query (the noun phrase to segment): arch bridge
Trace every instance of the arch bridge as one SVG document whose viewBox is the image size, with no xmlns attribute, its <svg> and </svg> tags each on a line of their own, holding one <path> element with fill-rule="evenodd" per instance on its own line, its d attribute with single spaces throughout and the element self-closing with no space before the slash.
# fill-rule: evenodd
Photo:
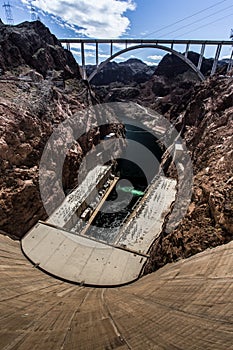
<svg viewBox="0 0 233 350">
<path fill-rule="evenodd" d="M 109 62 L 120 55 L 133 50 L 144 48 L 152 48 L 162 50 L 175 55 L 185 62 L 198 76 L 200 80 L 204 80 L 205 78 L 201 71 L 201 68 L 205 51 L 207 46 L 211 46 L 215 48 L 215 53 L 211 70 L 210 75 L 214 75 L 216 71 L 221 51 L 224 46 L 228 46 L 231 50 L 227 71 L 229 72 L 233 65 L 233 50 L 232 48 L 233 42 L 231 41 L 196 40 L 165 40 L 133 39 L 81 39 L 72 38 L 68 39 L 60 39 L 61 43 L 66 45 L 66 49 L 70 50 L 72 44 L 80 44 L 81 58 L 82 77 L 90 82 L 97 73 Z M 95 54 L 96 69 L 87 77 L 86 68 L 86 52 L 85 47 L 88 48 L 88 45 L 96 45 L 93 51 Z M 199 60 L 196 66 L 188 57 L 188 54 L 191 45 L 199 45 Z M 99 53 L 99 46 L 106 43 L 109 47 L 109 57 L 100 63 L 99 58 L 101 57 Z M 183 50 L 183 54 L 174 47 L 178 45 L 182 45 L 184 49 Z"/>
</svg>

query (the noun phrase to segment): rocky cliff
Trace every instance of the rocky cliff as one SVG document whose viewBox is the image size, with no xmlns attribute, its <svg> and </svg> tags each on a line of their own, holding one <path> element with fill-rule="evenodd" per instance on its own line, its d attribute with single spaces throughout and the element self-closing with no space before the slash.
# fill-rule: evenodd
<svg viewBox="0 0 233 350">
<path fill-rule="evenodd" d="M 123 85 L 133 83 L 137 83 L 139 84 L 148 81 L 154 73 L 156 66 L 149 66 L 139 59 L 131 58 L 126 61 L 118 63 L 114 62 L 110 62 L 105 65 L 96 75 L 91 82 L 92 85 L 99 86 L 105 86 L 114 83 L 122 83 Z M 88 75 L 95 70 L 96 66 L 88 65 L 87 70 Z"/>
<path fill-rule="evenodd" d="M 2 72 L 0 79 L 0 231 L 14 237 L 21 237 L 40 219 L 45 219 L 46 215 L 40 196 L 38 178 L 39 163 L 47 140 L 60 123 L 66 120 L 72 121 L 80 112 L 96 102 L 88 85 L 81 80 L 79 72 L 79 67 L 70 52 L 63 49 L 58 41 L 41 22 L 26 23 L 16 26 L 11 27 L 0 24 L 0 68 Z M 89 151 L 110 131 L 120 132 L 120 125 L 113 125 L 98 127 L 95 118 L 89 113 L 85 118 L 79 117 L 78 122 L 78 127 L 86 132 L 74 143 L 68 152 L 63 169 L 63 187 L 65 191 L 77 184 L 78 170 L 84 155 Z M 46 186 L 54 186 L 54 196 L 48 200 L 53 201 L 57 195 L 56 171 L 51 158 L 51 169 L 48 173 Z M 54 142 L 53 152 L 55 158 L 59 158 L 61 148 L 63 145 L 59 139 Z M 64 141 L 74 138 L 72 129 L 62 130 Z"/>
<path fill-rule="evenodd" d="M 7 26 L 0 23 L 0 66 L 2 73 L 10 70 L 19 73 L 24 66 L 29 66 L 45 77 L 48 71 L 51 70 L 62 71 L 65 78 L 80 77 L 79 71 L 79 67 L 71 53 L 67 50 L 63 49 L 60 43 L 55 36 L 50 33 L 49 29 L 44 26 L 39 20 L 34 22 L 25 22 L 16 26 Z"/>
<path fill-rule="evenodd" d="M 194 184 L 191 204 L 185 217 L 174 232 L 168 234 L 165 227 L 162 235 L 155 243 L 151 250 L 151 258 L 146 267 L 146 272 L 150 272 L 168 263 L 181 258 L 185 258 L 206 249 L 229 242 L 233 237 L 233 133 L 233 77 L 222 77 L 216 76 L 200 84 L 195 86 L 185 95 L 181 99 L 178 104 L 174 104 L 166 113 L 166 116 L 180 131 L 183 127 L 182 136 L 186 143 L 191 155 L 194 173 Z M 174 175 L 174 169 L 170 166 L 170 174 Z"/>
<path fill-rule="evenodd" d="M 192 69 L 180 59 L 180 58 L 173 54 L 166 54 L 163 58 L 160 63 L 156 69 L 154 74 L 158 76 L 163 76 L 169 78 L 173 78 L 177 76 L 186 72 L 192 72 Z M 213 63 L 213 59 L 206 59 L 204 56 L 201 68 L 201 72 L 205 75 L 210 72 Z M 198 64 L 199 58 L 199 54 L 192 51 L 189 51 L 187 57 L 189 60 L 197 66 Z"/>
</svg>

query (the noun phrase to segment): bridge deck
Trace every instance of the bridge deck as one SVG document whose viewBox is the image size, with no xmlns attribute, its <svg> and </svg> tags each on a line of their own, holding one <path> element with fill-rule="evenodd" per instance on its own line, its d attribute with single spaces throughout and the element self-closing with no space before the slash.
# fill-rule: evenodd
<svg viewBox="0 0 233 350">
<path fill-rule="evenodd" d="M 203 45 L 201 44 L 211 45 L 215 46 L 219 44 L 225 45 L 232 46 L 233 42 L 230 40 L 201 40 L 173 39 L 93 39 L 71 38 L 62 38 L 58 40 L 62 43 L 79 43 L 96 44 L 94 43 L 107 44 L 111 43 L 114 44 L 126 44 L 124 43 L 133 44 L 187 44 L 187 43 L 195 45 Z"/>
<path fill-rule="evenodd" d="M 216 47 L 216 50 L 210 75 L 215 74 L 221 51 L 223 46 L 232 46 L 232 41 L 222 40 L 180 40 L 158 39 L 95 39 L 69 38 L 60 39 L 60 42 L 67 45 L 67 49 L 70 49 L 70 45 L 80 43 L 82 71 L 81 72 L 84 79 L 90 82 L 97 73 L 101 69 L 110 61 L 120 55 L 129 51 L 144 48 L 153 48 L 166 51 L 175 55 L 185 62 L 198 76 L 200 80 L 205 80 L 201 70 L 202 63 L 206 46 L 211 46 Z M 93 44 L 97 47 L 94 49 L 96 61 L 96 69 L 87 77 L 85 66 L 86 66 L 85 59 L 85 45 L 87 45 Z M 110 45 L 110 49 L 109 58 L 99 64 L 99 44 L 106 44 Z M 200 45 L 199 55 L 199 59 L 196 65 L 188 58 L 188 54 L 191 45 Z M 232 49 L 227 70 L 229 72 L 232 68 L 233 51 Z M 178 50 L 174 49 L 174 45 L 183 45 L 185 46 L 183 50 L 184 55 Z M 114 46 L 121 44 L 126 47 L 123 50 L 118 48 L 114 54 Z"/>
</svg>

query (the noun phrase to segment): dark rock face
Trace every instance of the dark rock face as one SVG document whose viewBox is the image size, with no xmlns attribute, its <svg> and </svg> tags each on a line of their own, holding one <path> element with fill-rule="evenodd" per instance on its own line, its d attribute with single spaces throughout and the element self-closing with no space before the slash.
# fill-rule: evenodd
<svg viewBox="0 0 233 350">
<path fill-rule="evenodd" d="M 168 86 L 168 85 L 164 84 L 166 83 L 161 81 L 155 80 L 152 86 L 152 90 L 155 95 L 158 96 L 164 97 L 165 96 L 169 94 L 170 90 Z"/>
<path fill-rule="evenodd" d="M 122 82 L 126 83 L 133 80 L 132 79 L 133 75 L 131 69 L 128 67 L 123 67 L 125 66 L 119 67 L 119 65 L 115 62 L 110 62 L 93 78 L 94 79 L 90 82 L 95 85 L 108 85 L 113 82 Z M 93 67 L 87 69 L 87 70 L 88 75 L 90 71 L 94 70 Z"/>
<path fill-rule="evenodd" d="M 16 26 L 11 27 L 3 25 L 0 26 L 0 68 L 3 72 L 9 70 L 15 69 L 22 65 L 26 65 L 34 69 L 45 77 L 48 70 L 62 70 L 64 73 L 64 78 L 80 77 L 79 67 L 74 58 L 70 52 L 62 48 L 61 44 L 39 20 L 35 22 L 25 22 Z"/>
<path fill-rule="evenodd" d="M 133 81 L 139 84 L 148 81 L 153 74 L 155 70 L 156 67 L 154 66 L 148 66 L 147 64 L 140 60 L 138 59 L 132 58 L 124 62 L 120 62 L 119 65 L 120 67 L 124 67 L 125 66 L 130 68 L 132 72 L 133 77 Z"/>
<path fill-rule="evenodd" d="M 188 71 L 192 71 L 192 69 L 183 61 L 180 58 L 173 54 L 168 54 L 163 57 L 163 58 L 156 69 L 154 74 L 159 76 L 163 76 L 169 78 L 173 78 L 180 74 L 182 74 Z M 209 59 L 203 58 L 202 66 L 201 67 L 201 71 L 204 75 L 210 71 L 213 63 L 213 59 Z M 198 64 L 199 56 L 199 54 L 191 51 L 189 52 L 188 53 L 188 58 L 190 61 L 196 65 Z"/>
<path fill-rule="evenodd" d="M 142 83 L 148 80 L 154 73 L 155 67 L 148 67 L 145 63 L 138 59 L 130 59 L 126 61 L 119 63 L 114 62 L 110 62 L 95 76 L 91 82 L 92 85 L 101 86 L 108 85 L 115 82 L 127 84 L 134 82 L 138 83 Z M 95 68 L 95 66 L 88 66 L 87 70 L 88 76 Z"/>
</svg>

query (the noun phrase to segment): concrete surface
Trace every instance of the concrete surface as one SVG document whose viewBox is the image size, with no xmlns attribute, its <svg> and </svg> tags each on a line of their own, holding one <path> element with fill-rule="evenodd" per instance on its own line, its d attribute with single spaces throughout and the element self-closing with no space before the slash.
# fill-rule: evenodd
<svg viewBox="0 0 233 350">
<path fill-rule="evenodd" d="M 176 350 L 233 350 L 233 242 L 214 249 L 208 250 L 191 258 L 167 265 L 151 275 L 147 275 L 134 283 L 124 287 L 107 289 L 82 287 L 57 280 L 45 274 L 33 266 L 22 254 L 19 243 L 1 235 L 0 236 L 0 350 L 105 350 L 109 349 L 124 350 Z"/>
<path fill-rule="evenodd" d="M 84 236 L 77 235 L 73 235 L 58 228 L 50 226 L 40 221 L 23 239 L 21 243 L 23 251 L 32 262 L 47 272 L 56 276 L 72 282 L 83 283 L 87 285 L 102 286 L 114 286 L 124 284 L 135 280 L 138 276 L 146 260 L 144 256 L 96 241 Z"/>
<path fill-rule="evenodd" d="M 84 201 L 89 194 L 89 190 L 93 191 L 95 185 L 94 180 L 99 182 L 101 177 L 109 171 L 108 167 L 99 167 L 74 191 L 67 197 L 64 202 L 46 223 L 40 222 L 22 239 L 22 249 L 26 256 L 35 264 L 39 266 L 45 271 L 57 277 L 73 282 L 96 286 L 115 286 L 125 284 L 133 281 L 139 277 L 147 258 L 146 254 L 154 240 L 158 237 L 161 231 L 165 216 L 169 211 L 171 204 L 175 198 L 175 189 L 176 181 L 160 176 L 150 187 L 148 191 L 130 217 L 128 223 L 122 227 L 117 231 L 117 237 L 112 245 L 102 241 L 94 240 L 87 236 L 84 236 L 87 232 L 93 217 L 80 230 L 80 234 L 69 231 L 63 228 L 70 215 L 74 213 L 80 203 Z M 97 209 L 98 211 L 104 202 L 101 200 Z M 112 188 L 117 181 L 117 177 L 112 182 Z M 108 190 L 103 198 L 104 201 L 108 194 Z M 97 215 L 95 211 L 93 215 Z"/>
<path fill-rule="evenodd" d="M 176 190 L 176 181 L 162 176 L 160 176 L 151 186 L 147 194 L 143 199 L 139 208 L 136 213 L 134 213 L 127 224 L 120 233 L 114 244 L 126 246 L 124 247 L 146 253 L 153 242 L 159 235 L 161 231 L 165 216 L 168 214 L 171 204 L 175 200 Z"/>
<path fill-rule="evenodd" d="M 100 166 L 100 165 L 89 171 L 86 177 L 80 185 L 76 188 L 68 195 L 66 197 L 62 204 L 61 204 L 49 218 L 46 222 L 62 227 L 69 221 L 72 216 L 78 209 L 83 203 L 88 196 L 93 192 L 97 194 L 97 190 L 96 187 L 104 176 L 111 170 L 111 166 Z"/>
</svg>

